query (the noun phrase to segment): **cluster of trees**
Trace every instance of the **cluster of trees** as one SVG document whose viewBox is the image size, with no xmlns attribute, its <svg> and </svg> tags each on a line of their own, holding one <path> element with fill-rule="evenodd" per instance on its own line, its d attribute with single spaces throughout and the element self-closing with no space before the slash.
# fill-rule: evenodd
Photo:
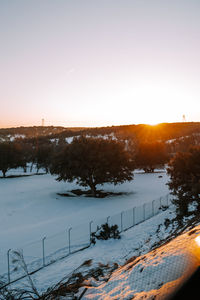
<svg viewBox="0 0 200 300">
<path fill-rule="evenodd" d="M 200 134 L 193 134 L 189 136 L 182 137 L 175 139 L 172 140 L 167 143 L 166 144 L 167 148 L 167 152 L 173 154 L 177 153 L 178 152 L 188 152 L 191 146 L 193 146 L 200 145 Z"/>
<path fill-rule="evenodd" d="M 81 186 L 90 188 L 91 195 L 97 197 L 97 185 L 102 185 L 107 182 L 116 184 L 133 180 L 133 170 L 138 167 L 146 172 L 153 172 L 155 168 L 161 168 L 168 164 L 167 170 L 170 180 L 168 184 L 171 191 L 175 197 L 173 201 L 176 206 L 177 214 L 177 219 L 181 225 L 184 218 L 192 214 L 199 217 L 200 211 L 200 146 L 192 146 L 187 150 L 181 152 L 177 152 L 171 159 L 166 150 L 165 144 L 160 142 L 144 143 L 139 143 L 136 153 L 127 147 L 127 143 L 110 139 L 96 138 L 87 138 L 82 136 L 80 137 L 75 137 L 69 145 L 65 142 L 59 144 L 43 143 L 43 140 L 33 139 L 31 144 L 25 141 L 18 142 L 0 143 L 0 169 L 5 177 L 8 170 L 14 168 L 22 167 L 26 171 L 27 162 L 35 165 L 37 169 L 43 168 L 47 172 L 56 175 L 58 181 L 62 180 L 70 182 L 75 181 Z"/>
<path fill-rule="evenodd" d="M 38 126 L 26 127 L 20 126 L 22 127 L 12 128 L 0 128 L 0 136 L 1 138 L 5 138 L 8 136 L 16 136 L 14 135 L 21 136 L 19 135 L 23 136 L 30 137 L 30 138 L 38 136 L 45 136 L 54 134 L 58 134 L 64 131 L 66 131 L 66 128 L 62 127 L 48 126 Z"/>
<path fill-rule="evenodd" d="M 25 168 L 26 164 L 22 149 L 20 146 L 20 145 L 12 143 L 1 143 L 0 146 L 0 169 L 2 172 L 4 178 L 6 175 L 6 173 L 9 169 L 14 168 L 21 167 Z"/>
<path fill-rule="evenodd" d="M 82 130 L 82 134 L 88 134 L 93 136 L 98 135 L 114 134 L 116 137 L 120 137 L 124 139 L 128 138 L 135 139 L 139 142 L 156 142 L 160 141 L 164 142 L 171 139 L 176 139 L 185 136 L 189 136 L 193 134 L 200 133 L 200 122 L 180 122 L 178 123 L 163 123 L 153 126 L 144 124 L 132 125 L 111 126 L 107 127 L 95 128 L 89 128 Z M 61 134 L 65 134 L 64 130 Z"/>
<path fill-rule="evenodd" d="M 9 169 L 21 167 L 25 170 L 28 162 L 36 166 L 38 171 L 41 167 L 47 172 L 57 175 L 57 180 L 62 180 L 70 182 L 75 180 L 80 186 L 89 187 L 93 196 L 97 196 L 97 185 L 101 185 L 107 182 L 116 184 L 133 179 L 133 170 L 136 168 L 142 169 L 146 172 L 154 172 L 154 168 L 163 168 L 168 162 L 168 167 L 167 171 L 170 177 L 169 187 L 175 197 L 174 202 L 177 208 L 177 215 L 179 220 L 183 220 L 184 217 L 190 215 L 191 207 L 193 207 L 193 213 L 199 214 L 200 208 L 200 146 L 185 147 L 183 152 L 178 152 L 171 157 L 169 155 L 165 143 L 159 142 L 144 142 L 132 148 L 130 143 L 109 139 L 86 137 L 83 136 L 74 138 L 70 145 L 63 141 L 57 144 L 41 139 L 22 140 L 17 142 L 0 143 L 0 169 L 5 177 L 6 173 Z M 180 139 L 184 142 L 184 146 L 189 144 L 184 139 Z"/>
<path fill-rule="evenodd" d="M 66 143 L 65 136 L 71 136 L 71 131 L 65 132 L 60 127 L 59 137 L 56 142 L 52 142 L 50 138 L 45 136 L 22 139 L 12 142 L 4 142 L 0 143 L 0 170 L 5 178 L 9 169 L 21 167 L 26 171 L 27 162 L 36 167 L 37 171 L 42 168 L 47 172 L 56 175 L 58 181 L 62 180 L 70 182 L 75 181 L 81 186 L 85 187 L 89 187 L 93 196 L 97 197 L 97 185 L 102 185 L 107 182 L 116 184 L 133 180 L 133 169 L 142 169 L 146 172 L 154 172 L 155 168 L 163 168 L 168 164 L 167 170 L 170 180 L 168 184 L 171 191 L 175 198 L 173 200 L 177 210 L 177 219 L 181 224 L 184 218 L 192 214 L 199 217 L 200 209 L 200 134 L 196 133 L 189 136 L 177 138 L 168 142 L 154 140 L 150 141 L 144 138 L 138 142 L 134 137 L 127 134 L 125 140 L 118 130 L 118 140 L 95 137 L 88 138 L 83 135 L 78 137 L 74 137 L 73 141 L 69 144 Z M 110 127 L 104 130 L 109 134 L 113 132 L 113 128 Z M 136 130 L 144 131 L 144 127 L 142 126 Z M 190 126 L 196 129 L 198 124 L 194 124 Z M 81 133 L 81 131 L 76 131 L 75 136 Z M 153 133 L 157 136 L 159 131 Z M 175 128 L 180 129 L 181 125 Z M 152 130 L 150 135 L 149 136 L 153 134 Z"/>
<path fill-rule="evenodd" d="M 160 142 L 155 142 L 151 143 L 143 143 L 139 144 L 135 158 L 136 166 L 139 169 L 143 169 L 146 173 L 150 173 L 154 172 L 155 168 L 159 169 L 163 168 L 169 159 L 169 157 L 166 150 L 165 144 Z"/>
<path fill-rule="evenodd" d="M 74 169 L 74 173 L 80 170 L 87 170 L 87 165 L 96 170 L 99 164 L 101 167 L 98 172 L 98 177 L 101 173 L 107 182 L 114 182 L 114 179 L 110 177 L 109 173 L 102 168 L 108 168 L 112 174 L 116 170 L 117 166 L 116 162 L 118 162 L 119 170 L 121 167 L 121 160 L 119 163 L 120 158 L 113 155 L 117 150 L 121 157 L 126 154 L 130 159 L 132 164 L 134 163 L 134 168 L 142 169 L 146 172 L 153 172 L 155 168 L 163 168 L 168 159 L 165 145 L 162 143 L 142 143 L 137 145 L 131 141 L 117 141 L 112 139 L 94 138 L 87 138 L 83 136 L 75 138 L 71 144 L 66 143 L 65 139 L 59 139 L 59 143 L 53 143 L 45 137 L 26 139 L 21 139 L 17 141 L 0 143 L 0 168 L 5 178 L 7 170 L 14 168 L 23 167 L 25 172 L 27 163 L 31 163 L 31 171 L 34 164 L 38 172 L 41 168 L 48 172 L 51 170 L 52 174 L 58 174 L 58 166 L 60 166 L 59 172 L 62 174 L 61 169 Z M 65 157 L 68 162 L 68 166 L 61 162 L 59 165 L 59 160 L 64 160 Z M 75 171 L 77 165 L 81 163 L 81 158 L 83 161 L 81 166 Z M 90 188 L 92 185 L 91 180 L 86 179 L 90 184 Z M 72 179 L 73 181 L 76 175 L 78 178 L 78 173 L 76 173 Z M 130 165 L 126 169 L 122 169 L 125 173 Z M 99 180 L 104 180 L 102 179 L 96 179 L 97 185 Z"/>
<path fill-rule="evenodd" d="M 135 125 L 130 125 L 112 126 L 96 128 L 69 128 L 49 126 L 18 127 L 16 128 L 4 128 L 0 129 L 0 139 L 10 135 L 10 136 L 17 135 L 23 135 L 29 138 L 34 137 L 46 136 L 54 138 L 63 138 L 71 136 L 86 135 L 97 136 L 102 135 L 100 136 L 112 134 L 121 139 L 134 139 L 138 142 L 155 142 L 160 141 L 164 142 L 168 140 L 181 138 L 182 137 L 186 137 L 200 133 L 200 122 L 184 122 L 182 123 L 163 123 L 153 126 L 143 124 Z"/>
<path fill-rule="evenodd" d="M 3 177 L 6 177 L 6 174 L 9 169 L 14 169 L 20 167 L 24 168 L 25 173 L 27 169 L 27 163 L 31 163 L 31 171 L 34 164 L 36 167 L 38 172 L 40 168 L 45 169 L 48 173 L 50 163 L 52 157 L 53 149 L 52 145 L 45 144 L 39 145 L 35 145 L 23 142 L 5 142 L 0 144 L 0 171 L 2 171 Z"/>
</svg>

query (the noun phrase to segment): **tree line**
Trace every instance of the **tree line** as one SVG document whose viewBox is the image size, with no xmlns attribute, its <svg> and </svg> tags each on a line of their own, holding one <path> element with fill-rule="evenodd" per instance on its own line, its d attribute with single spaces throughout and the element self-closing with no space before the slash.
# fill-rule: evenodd
<svg viewBox="0 0 200 300">
<path fill-rule="evenodd" d="M 26 171 L 27 163 L 30 163 L 31 167 L 36 166 L 37 172 L 41 168 L 53 175 L 57 175 L 57 181 L 63 180 L 70 182 L 75 181 L 79 185 L 85 187 L 89 187 L 93 196 L 97 197 L 97 185 L 102 185 L 105 183 L 111 183 L 116 184 L 133 180 L 133 171 L 136 169 L 142 169 L 146 172 L 154 172 L 155 168 L 164 168 L 167 164 L 167 171 L 170 179 L 168 184 L 171 191 L 174 196 L 174 201 L 177 211 L 177 218 L 180 223 L 188 216 L 194 215 L 199 217 L 200 211 L 200 145 L 185 146 L 184 151 L 177 151 L 173 156 L 167 152 L 167 147 L 166 143 L 156 142 L 139 143 L 136 148 L 135 144 L 117 140 L 80 136 L 82 137 L 75 137 L 71 143 L 69 144 L 62 140 L 57 144 L 53 143 L 42 143 L 43 140 L 33 139 L 31 143 L 26 140 L 22 140 L 17 142 L 0 143 L 0 168 L 4 178 L 9 169 L 21 167 Z M 184 146 L 188 145 L 184 141 Z"/>
<path fill-rule="evenodd" d="M 142 143 L 137 145 L 123 141 L 118 141 L 111 139 L 107 139 L 91 137 L 75 137 L 70 145 L 64 140 L 59 140 L 59 143 L 52 143 L 45 139 L 39 138 L 41 139 L 34 138 L 30 140 L 22 140 L 11 142 L 6 142 L 0 143 L 0 169 L 5 177 L 8 170 L 11 169 L 21 167 L 26 171 L 27 164 L 29 163 L 36 166 L 37 171 L 42 168 L 47 172 L 50 172 L 56 162 L 64 156 L 68 162 L 79 161 L 80 157 L 84 157 L 85 163 L 91 164 L 91 158 L 96 163 L 102 163 L 103 159 L 109 161 L 111 168 L 114 163 L 112 156 L 106 158 L 110 153 L 113 154 L 116 148 L 118 149 L 118 153 L 127 154 L 134 163 L 134 168 L 142 169 L 146 172 L 153 172 L 155 168 L 163 168 L 168 159 L 168 154 L 166 150 L 165 144 L 159 142 L 149 143 Z M 71 151 L 74 155 L 69 156 Z M 78 156 L 75 156 L 76 151 Z M 80 149 L 84 152 L 82 154 Z"/>
</svg>

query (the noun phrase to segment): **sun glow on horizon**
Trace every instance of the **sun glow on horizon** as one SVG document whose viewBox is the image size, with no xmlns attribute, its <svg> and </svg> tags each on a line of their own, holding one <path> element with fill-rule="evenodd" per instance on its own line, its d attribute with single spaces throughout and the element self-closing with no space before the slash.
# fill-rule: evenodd
<svg viewBox="0 0 200 300">
<path fill-rule="evenodd" d="M 117 125 L 142 124 L 148 124 L 154 126 L 161 123 L 182 122 L 182 116 L 186 114 L 186 121 L 200 121 L 200 88 L 199 84 L 200 72 L 200 43 L 196 37 L 200 34 L 199 2 L 195 0 L 188 1 L 152 1 L 145 4 L 141 1 L 98 1 L 93 5 L 88 1 L 41 1 L 3 1 L 0 5 L 0 18 L 1 52 L 0 61 L 1 95 L 0 104 L 1 110 L 0 127 L 8 127 L 40 125 L 43 117 L 47 126 L 82 127 L 97 127 Z"/>
</svg>

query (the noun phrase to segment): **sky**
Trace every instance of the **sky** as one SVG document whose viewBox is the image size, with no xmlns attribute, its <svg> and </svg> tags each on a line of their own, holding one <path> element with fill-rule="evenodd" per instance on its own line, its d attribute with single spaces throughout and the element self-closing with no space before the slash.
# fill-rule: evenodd
<svg viewBox="0 0 200 300">
<path fill-rule="evenodd" d="M 162 122 L 181 122 L 184 114 L 187 121 L 200 121 L 200 0 L 194 0 L 50 0 L 0 0 L 0 127 L 25 126 L 40 125 L 44 118 L 44 125 L 67 126 L 71 127 L 84 126 L 105 126 L 142 123 L 155 124 Z"/>
</svg>

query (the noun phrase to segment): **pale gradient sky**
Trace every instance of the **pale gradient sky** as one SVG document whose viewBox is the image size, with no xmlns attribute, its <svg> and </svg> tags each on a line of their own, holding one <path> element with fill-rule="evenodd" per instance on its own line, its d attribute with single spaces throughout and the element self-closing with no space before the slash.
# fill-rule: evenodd
<svg viewBox="0 0 200 300">
<path fill-rule="evenodd" d="M 45 118 L 45 125 L 80 126 L 95 126 L 127 124 L 170 122 L 181 121 L 184 113 L 188 121 L 200 121 L 200 0 L 0 0 L 0 127 L 41 125 L 41 118 Z"/>
</svg>

